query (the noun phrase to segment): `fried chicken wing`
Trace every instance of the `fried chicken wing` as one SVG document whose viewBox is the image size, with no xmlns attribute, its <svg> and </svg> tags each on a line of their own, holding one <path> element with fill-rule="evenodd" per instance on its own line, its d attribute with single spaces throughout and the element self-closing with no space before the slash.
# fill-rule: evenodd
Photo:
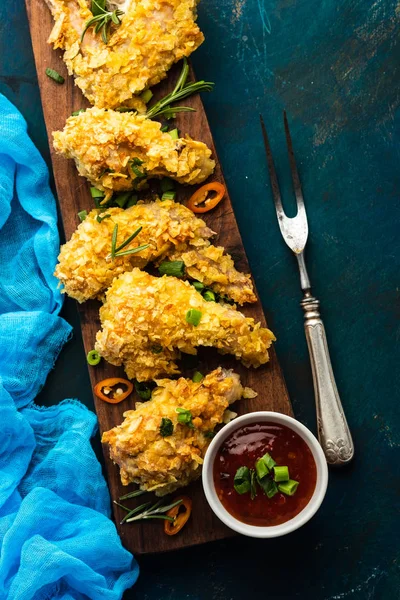
<svg viewBox="0 0 400 600">
<path fill-rule="evenodd" d="M 173 64 L 184 57 L 188 57 L 202 42 L 205 38 L 195 22 L 197 0 L 125 0 L 125 2 L 114 0 L 111 4 L 122 9 L 124 13 L 121 18 L 121 24 L 117 27 L 112 26 L 112 33 L 107 45 L 99 34 L 95 34 L 92 27 L 88 29 L 82 41 L 81 36 L 88 21 L 93 15 L 88 6 L 88 0 L 46 0 L 54 18 L 55 24 L 48 41 L 55 47 L 64 50 L 64 58 L 69 74 L 74 75 L 76 84 L 91 103 L 99 107 L 110 108 L 117 107 L 123 103 L 133 106 L 137 105 L 134 95 L 156 84 L 164 78 Z"/>
<path fill-rule="evenodd" d="M 215 292 L 233 300 L 239 304 L 252 303 L 257 301 L 250 275 L 237 271 L 231 256 L 225 252 L 224 248 L 214 246 L 207 241 L 201 246 L 197 243 L 197 247 L 186 245 L 186 248 L 179 248 L 169 256 L 170 260 L 182 260 L 185 265 L 187 275 L 193 279 L 200 281 L 206 286 L 212 288 Z"/>
<path fill-rule="evenodd" d="M 255 323 L 254 319 L 247 318 L 233 307 L 213 302 L 208 302 L 188 283 L 173 277 L 154 277 L 136 268 L 116 278 L 107 292 L 105 304 L 100 309 L 101 328 L 96 337 L 96 350 L 110 363 L 124 366 L 127 376 L 142 381 L 156 378 L 163 374 L 174 374 L 179 372 L 175 360 L 181 352 L 196 354 L 198 346 L 213 346 L 223 353 L 231 353 L 247 366 L 257 367 L 269 360 L 268 349 L 275 337 L 271 331 Z M 191 324 L 188 311 L 193 311 L 201 317 L 197 326 Z"/>
<path fill-rule="evenodd" d="M 215 161 L 210 158 L 212 152 L 204 143 L 193 140 L 189 137 L 173 140 L 169 134 L 160 131 L 161 124 L 131 112 L 122 112 L 100 109 L 93 107 L 78 115 L 69 117 L 63 131 L 54 132 L 54 149 L 66 157 L 74 159 L 80 175 L 84 176 L 96 187 L 109 193 L 116 191 L 125 191 L 140 188 L 147 179 L 167 176 L 181 183 L 196 184 L 203 182 L 214 170 Z"/>
<path fill-rule="evenodd" d="M 186 485 L 200 476 L 204 456 L 211 439 L 205 434 L 210 434 L 218 424 L 224 423 L 224 416 L 229 405 L 243 397 L 253 397 L 257 395 L 251 389 L 242 387 L 239 377 L 236 373 L 219 368 L 208 374 L 199 384 L 183 378 L 176 380 L 163 379 L 157 381 L 157 388 L 153 391 L 151 400 L 144 403 L 137 403 L 137 409 L 125 412 L 123 424 L 103 433 L 102 442 L 109 445 L 111 459 L 120 467 L 121 480 L 124 486 L 135 481 L 142 490 L 155 491 L 156 496 L 162 496 Z M 187 424 L 178 422 L 177 407 L 189 411 L 192 417 L 192 428 Z M 163 418 L 170 420 L 174 431 L 169 435 L 161 435 L 168 433 L 161 426 Z"/>
<path fill-rule="evenodd" d="M 111 284 L 115 277 L 136 267 L 143 268 L 147 263 L 163 257 L 174 249 L 179 243 L 186 242 L 189 246 L 198 240 L 202 242 L 213 234 L 202 219 L 197 218 L 192 212 L 181 204 L 166 200 L 137 205 L 125 210 L 118 208 L 106 209 L 98 221 L 99 212 L 95 210 L 90 212 L 66 244 L 61 247 L 55 274 L 63 286 L 63 291 L 80 302 L 99 297 Z M 128 250 L 147 243 L 149 247 L 136 254 L 123 255 L 112 260 L 110 256 L 112 235 L 116 224 L 118 225 L 117 244 L 121 243 L 140 227 L 141 231 L 124 250 Z"/>
</svg>

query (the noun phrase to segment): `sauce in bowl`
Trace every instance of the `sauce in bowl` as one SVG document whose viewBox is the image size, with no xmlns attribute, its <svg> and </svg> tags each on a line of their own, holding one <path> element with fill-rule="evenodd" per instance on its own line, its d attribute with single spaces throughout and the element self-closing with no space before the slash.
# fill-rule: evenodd
<svg viewBox="0 0 400 600">
<path fill-rule="evenodd" d="M 270 422 L 260 422 L 242 426 L 232 432 L 223 443 L 216 454 L 213 469 L 213 475 L 216 492 L 224 508 L 235 518 L 250 525 L 263 526 L 275 526 L 290 520 L 303 510 L 313 495 L 315 489 L 317 477 L 316 465 L 311 451 L 306 442 L 293 430 L 282 424 Z M 290 478 L 299 482 L 296 492 L 291 496 L 279 492 L 271 498 L 267 497 L 261 487 L 257 484 L 257 494 L 252 500 L 250 493 L 239 494 L 234 487 L 234 480 L 237 470 L 243 466 L 253 470 L 257 460 L 263 457 L 267 452 L 279 466 L 288 466 Z"/>
</svg>

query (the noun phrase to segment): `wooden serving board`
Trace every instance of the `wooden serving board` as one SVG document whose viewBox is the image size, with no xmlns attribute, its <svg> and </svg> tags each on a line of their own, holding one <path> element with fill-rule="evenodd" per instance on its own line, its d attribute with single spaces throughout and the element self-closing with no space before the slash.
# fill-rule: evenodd
<svg viewBox="0 0 400 600">
<path fill-rule="evenodd" d="M 50 13 L 43 0 L 26 0 L 32 41 L 58 196 L 66 238 L 69 239 L 79 223 L 77 213 L 82 210 L 90 210 L 93 206 L 87 181 L 79 176 L 73 162 L 55 154 L 52 144 L 52 132 L 63 128 L 67 118 L 75 110 L 89 105 L 75 84 L 73 78 L 69 77 L 60 52 L 55 52 L 47 42 L 53 23 Z M 193 498 L 193 514 L 187 526 L 176 537 L 164 535 L 159 521 L 130 524 L 118 527 L 125 548 L 137 554 L 167 551 L 231 536 L 232 532 L 217 519 L 209 508 L 202 490 L 201 481 L 196 481 L 185 492 Z M 240 414 L 260 410 L 270 410 L 291 414 L 291 407 L 285 383 L 273 348 L 270 363 L 256 370 L 247 369 L 232 357 L 219 355 L 211 349 L 204 349 L 199 352 L 199 362 L 196 368 L 205 374 L 219 365 L 233 369 L 240 374 L 243 385 L 249 386 L 257 391 L 258 395 L 255 399 L 238 401 L 234 408 Z M 239 270 L 250 271 L 228 194 L 217 208 L 204 216 L 207 223 L 217 234 L 214 243 L 224 246 L 233 257 Z M 185 101 L 185 105 L 189 105 L 196 109 L 196 113 L 179 113 L 175 122 L 182 133 L 189 133 L 194 139 L 203 141 L 212 148 L 217 164 L 213 180 L 224 182 L 207 119 L 200 97 L 196 96 Z M 107 404 L 94 398 L 101 433 L 121 423 L 125 411 L 133 408 L 137 397 L 132 397 L 117 405 Z M 98 302 L 92 301 L 78 306 L 81 322 L 83 339 L 86 352 L 94 347 L 95 335 L 99 328 Z M 116 499 L 131 489 L 121 486 L 118 467 L 109 460 L 108 450 L 104 447 L 104 453 L 111 498 Z M 123 376 L 123 370 L 102 361 L 98 367 L 89 368 L 92 385 L 107 377 Z M 168 80 L 157 86 L 157 95 L 163 95 L 171 90 L 180 70 L 180 64 L 171 70 Z M 243 312 L 265 325 L 265 319 L 260 301 L 244 308 Z M 47 67 L 54 68 L 65 77 L 65 85 L 58 85 L 44 74 Z M 184 202 L 193 192 L 193 188 L 181 186 L 177 194 L 177 199 Z M 118 524 L 125 513 L 113 504 L 115 520 Z M 133 507 L 136 502 L 131 500 L 128 505 Z M 143 502 L 144 496 L 136 500 Z"/>
</svg>

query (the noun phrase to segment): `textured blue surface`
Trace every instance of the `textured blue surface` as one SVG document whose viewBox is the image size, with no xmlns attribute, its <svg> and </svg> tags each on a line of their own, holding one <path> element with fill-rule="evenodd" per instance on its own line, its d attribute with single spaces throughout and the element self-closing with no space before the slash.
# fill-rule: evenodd
<svg viewBox="0 0 400 600">
<path fill-rule="evenodd" d="M 356 600 L 400 598 L 400 578 L 398 568 L 399 453 L 399 265 L 400 261 L 399 78 L 400 71 L 399 10 L 394 0 L 203 0 L 199 7 L 199 20 L 207 39 L 194 58 L 197 75 L 218 82 L 215 92 L 204 99 L 249 259 L 269 320 L 278 340 L 276 346 L 297 417 L 315 430 L 315 418 L 311 376 L 303 328 L 296 264 L 280 237 L 270 194 L 257 113 L 264 113 L 288 207 L 292 201 L 282 123 L 282 108 L 288 111 L 306 201 L 311 233 L 307 259 L 315 293 L 320 298 L 337 380 L 356 444 L 356 457 L 350 469 L 332 472 L 326 501 L 317 516 L 301 530 L 286 538 L 265 542 L 240 538 L 178 553 L 142 559 L 139 582 L 127 598 L 175 600 L 221 600 L 264 597 L 283 599 Z M 16 103 L 27 119 L 32 137 L 47 159 L 48 151 L 22 0 L 0 5 L 0 90 Z M 76 336 L 64 351 L 41 397 L 44 404 L 76 395 L 90 406 L 90 392 L 74 304 L 67 303 L 65 314 L 76 327 Z"/>
</svg>

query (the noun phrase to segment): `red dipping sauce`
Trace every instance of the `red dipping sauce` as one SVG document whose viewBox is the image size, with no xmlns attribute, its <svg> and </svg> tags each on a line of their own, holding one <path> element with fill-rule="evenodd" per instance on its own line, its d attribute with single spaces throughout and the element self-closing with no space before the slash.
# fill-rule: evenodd
<svg viewBox="0 0 400 600">
<path fill-rule="evenodd" d="M 218 451 L 214 462 L 213 475 L 216 492 L 225 509 L 235 518 L 249 525 L 262 526 L 272 526 L 281 524 L 291 519 L 303 510 L 310 500 L 315 489 L 317 476 L 316 465 L 311 451 L 307 444 L 296 432 L 282 424 L 263 422 L 246 425 L 232 432 L 224 442 Z M 252 501 L 250 493 L 238 494 L 234 488 L 234 477 L 239 467 L 245 466 L 254 470 L 255 462 L 268 452 L 279 466 L 288 466 L 290 478 L 300 483 L 293 497 L 279 492 L 272 499 L 266 496 L 261 488 L 257 483 L 257 495 Z"/>
</svg>

